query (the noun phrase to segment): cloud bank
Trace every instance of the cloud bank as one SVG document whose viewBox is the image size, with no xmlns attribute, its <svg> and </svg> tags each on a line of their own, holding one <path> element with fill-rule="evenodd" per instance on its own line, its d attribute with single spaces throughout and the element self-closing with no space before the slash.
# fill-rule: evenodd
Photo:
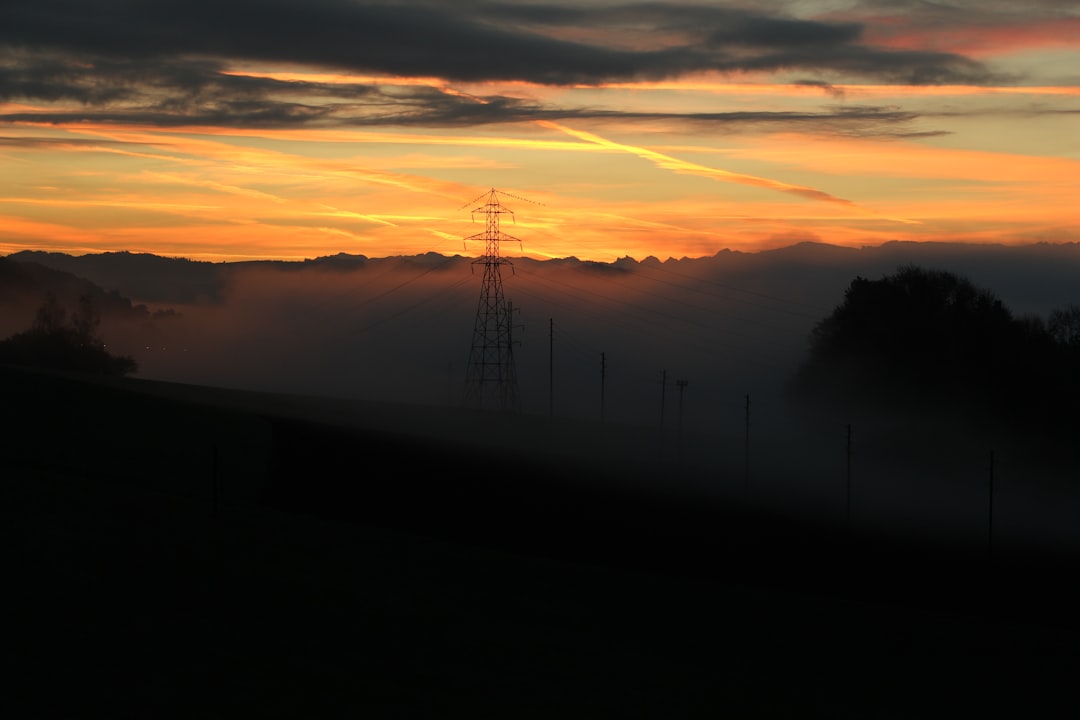
<svg viewBox="0 0 1080 720">
<path fill-rule="evenodd" d="M 878 44 L 868 39 L 866 23 L 854 20 L 805 18 L 773 11 L 687 3 L 558 4 L 479 2 L 353 2 L 338 0 L 253 2 L 237 0 L 75 2 L 71 0 L 11 0 L 0 7 L 0 100 L 47 105 L 21 112 L 9 108 L 0 118 L 9 122 L 86 122 L 263 127 L 293 127 L 319 124 L 438 126 L 622 116 L 632 119 L 663 119 L 666 114 L 547 104 L 499 94 L 465 94 L 449 91 L 445 84 L 507 82 L 567 86 L 670 79 L 705 72 L 739 75 L 784 73 L 794 81 L 829 89 L 839 81 L 914 85 L 987 84 L 1004 78 L 980 60 L 950 52 Z M 909 119 L 875 107 L 864 112 L 778 113 L 690 112 L 684 119 L 725 125 L 760 122 L 810 124 L 825 121 L 853 126 Z M 317 69 L 357 77 L 356 81 L 287 80 L 244 74 L 253 67 Z M 429 85 L 364 81 L 371 76 L 439 80 Z"/>
</svg>

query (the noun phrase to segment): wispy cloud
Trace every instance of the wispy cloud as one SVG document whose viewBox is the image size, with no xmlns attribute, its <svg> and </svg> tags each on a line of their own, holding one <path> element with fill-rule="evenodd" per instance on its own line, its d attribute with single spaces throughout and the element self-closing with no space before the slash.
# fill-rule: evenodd
<svg viewBox="0 0 1080 720">
<path fill-rule="evenodd" d="M 541 125 L 604 148 L 632 154 L 651 162 L 658 167 L 680 173 L 691 174 L 718 180 L 768 189 L 792 194 L 809 199 L 837 203 L 849 206 L 855 206 L 853 202 L 816 189 L 792 184 L 767 178 L 729 171 L 684 160 L 646 148 L 617 142 L 586 131 L 579 130 L 549 121 L 536 121 Z"/>
</svg>

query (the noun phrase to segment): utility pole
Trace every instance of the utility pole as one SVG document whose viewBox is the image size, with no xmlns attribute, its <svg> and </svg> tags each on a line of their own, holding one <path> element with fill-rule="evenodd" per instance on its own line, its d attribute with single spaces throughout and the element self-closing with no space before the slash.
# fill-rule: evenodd
<svg viewBox="0 0 1080 720">
<path fill-rule="evenodd" d="M 553 406 L 554 402 L 553 385 L 553 356 L 554 334 L 553 318 L 549 318 L 549 416 L 553 417 Z"/>
<path fill-rule="evenodd" d="M 513 340 L 513 332 L 515 328 L 514 319 L 514 309 L 512 301 L 507 300 L 507 315 L 508 319 L 507 334 L 507 341 L 511 349 L 519 343 Z M 524 328 L 524 325 L 518 327 Z"/>
<path fill-rule="evenodd" d="M 679 411 L 678 432 L 681 439 L 683 428 L 683 393 L 685 388 L 688 384 L 688 380 L 676 380 L 676 385 L 679 390 Z"/>
<path fill-rule="evenodd" d="M 846 457 L 846 519 L 849 530 L 851 525 L 851 480 L 852 458 L 852 428 L 850 422 L 847 426 Z"/>
<path fill-rule="evenodd" d="M 212 520 L 215 525 L 220 521 L 220 502 L 219 471 L 219 457 L 217 444 L 212 446 L 211 464 L 212 470 Z"/>
<path fill-rule="evenodd" d="M 662 431 L 664 427 L 665 413 L 666 387 L 666 368 L 662 372 L 662 380 L 661 385 L 662 387 L 660 413 L 660 427 Z"/>
<path fill-rule="evenodd" d="M 993 562 L 993 547 L 994 495 L 994 451 L 990 450 L 988 508 L 988 562 Z"/>
<path fill-rule="evenodd" d="M 211 507 L 211 523 L 212 567 L 216 580 L 220 583 L 224 576 L 224 561 L 223 546 L 224 542 L 221 512 L 221 489 L 219 463 L 219 449 L 215 443 L 211 449 L 212 490 Z"/>
<path fill-rule="evenodd" d="M 452 379 L 453 371 L 452 362 L 447 362 L 447 405 L 453 405 L 453 393 L 452 389 L 453 383 Z"/>
<path fill-rule="evenodd" d="M 745 397 L 745 407 L 744 460 L 744 492 L 748 492 L 749 488 L 750 470 L 750 409 L 751 405 L 749 392 Z"/>
<path fill-rule="evenodd" d="M 679 390 L 679 400 L 678 413 L 679 411 L 677 444 L 678 460 L 681 464 L 683 457 L 683 396 L 685 388 L 688 384 L 687 380 L 684 379 L 680 380 L 676 380 L 676 384 Z"/>
<path fill-rule="evenodd" d="M 605 353 L 601 352 L 601 417 L 602 423 L 605 419 L 605 391 L 606 369 Z"/>
<path fill-rule="evenodd" d="M 500 256 L 500 243 L 506 240 L 521 241 L 500 231 L 500 217 L 505 214 L 514 215 L 498 201 L 500 192 L 493 188 L 468 204 L 483 200 L 483 204 L 472 210 L 473 218 L 479 213 L 485 215 L 486 227 L 484 232 L 465 238 L 484 242 L 484 253 L 471 264 L 483 267 L 483 276 L 466 376 L 464 403 L 467 407 L 482 408 L 494 407 L 506 411 L 517 411 L 520 407 L 513 356 L 510 308 L 504 295 L 501 266 L 513 264 L 507 259 Z"/>
</svg>

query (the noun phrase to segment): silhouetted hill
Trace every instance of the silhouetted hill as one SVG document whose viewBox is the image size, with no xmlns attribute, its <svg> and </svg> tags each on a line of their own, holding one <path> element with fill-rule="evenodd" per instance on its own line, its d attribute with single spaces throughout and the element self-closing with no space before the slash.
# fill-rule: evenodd
<svg viewBox="0 0 1080 720">
<path fill-rule="evenodd" d="M 610 448 L 641 448 L 646 438 L 627 428 L 608 427 L 608 450 L 588 455 L 571 438 L 604 438 L 594 424 L 231 391 L 124 379 L 98 380 L 0 367 L 1 416 L 6 427 L 0 512 L 19 559 L 5 575 L 15 625 L 7 640 L 18 656 L 10 699 L 46 717 L 103 708 L 167 717 L 191 716 L 211 707 L 230 713 L 383 714 L 530 716 L 635 716 L 644 702 L 664 715 L 713 717 L 723 709 L 747 717 L 820 713 L 824 687 L 838 716 L 865 717 L 900 711 L 925 717 L 951 717 L 958 702 L 967 710 L 1045 710 L 1071 698 L 1071 668 L 1046 654 L 1068 657 L 1077 643 L 1075 556 L 1004 552 L 990 569 L 984 551 L 866 528 L 852 532 L 808 513 L 773 512 L 768 506 L 671 491 L 679 476 Z"/>
<path fill-rule="evenodd" d="M 381 267 L 402 263 L 436 269 L 444 267 L 453 259 L 434 253 L 409 257 L 396 257 L 372 260 L 362 255 L 351 255 L 344 253 L 301 261 L 284 261 L 264 260 L 217 263 L 161 256 L 146 253 L 116 252 L 75 256 L 59 253 L 36 251 L 24 251 L 7 256 L 13 260 L 48 267 L 87 279 L 97 285 L 147 303 L 199 304 L 221 302 L 229 280 L 234 274 L 260 270 L 289 272 L 313 269 L 346 272 L 361 270 L 371 264 Z"/>
<path fill-rule="evenodd" d="M 773 570 L 803 583 L 805 573 L 831 573 L 836 546 L 852 530 L 838 527 L 834 516 L 719 491 L 692 469 L 675 466 L 658 452 L 663 441 L 654 431 L 628 426 L 497 413 L 234 391 L 123 378 L 105 379 L 0 366 L 5 422 L 11 429 L 4 465 L 137 485 L 149 482 L 164 492 L 203 495 L 217 461 L 222 491 L 238 503 L 264 503 L 345 520 L 402 527 L 410 531 L 599 561 L 710 574 L 708 555 L 734 553 L 723 561 L 766 583 Z M 863 574 L 858 583 L 895 582 L 899 572 L 929 573 L 962 559 L 980 568 L 980 549 L 941 541 L 938 557 L 921 555 L 936 539 L 865 526 L 859 530 L 861 551 L 878 553 L 879 570 Z M 1037 555 L 1017 556 L 1016 565 L 1038 566 Z M 739 558 L 744 541 L 752 556 Z"/>
<path fill-rule="evenodd" d="M 107 291 L 89 280 L 69 272 L 26 260 L 21 261 L 10 257 L 0 257 L 0 339 L 29 328 L 38 307 L 51 295 L 63 307 L 76 308 L 83 298 L 87 298 L 100 318 L 109 323 L 148 323 L 155 315 L 144 305 L 136 304 L 116 291 Z"/>
<path fill-rule="evenodd" d="M 29 300 L 33 302 L 51 292 L 61 302 L 73 302 L 84 296 L 92 298 L 102 315 L 146 315 L 146 307 L 135 306 L 130 299 L 115 292 L 106 291 L 93 282 L 69 272 L 56 269 L 44 264 L 16 259 L 14 255 L 0 258 L 0 303 L 22 304 Z"/>
<path fill-rule="evenodd" d="M 177 258 L 167 258 L 145 253 L 115 252 L 74 256 L 61 253 L 34 251 L 24 251 L 8 256 L 15 260 L 33 262 L 67 272 L 89 280 L 107 290 L 114 291 L 142 302 L 163 303 L 195 303 L 219 300 L 221 291 L 220 264 Z"/>
</svg>

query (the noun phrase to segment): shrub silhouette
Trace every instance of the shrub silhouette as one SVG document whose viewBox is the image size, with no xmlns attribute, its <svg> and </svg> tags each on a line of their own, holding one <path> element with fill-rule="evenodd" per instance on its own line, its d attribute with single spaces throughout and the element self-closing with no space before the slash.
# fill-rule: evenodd
<svg viewBox="0 0 1080 720">
<path fill-rule="evenodd" d="M 37 312 L 31 328 L 0 342 L 0 363 L 112 376 L 120 376 L 137 372 L 137 363 L 129 356 L 114 356 L 107 352 L 98 331 L 100 319 L 89 296 L 82 296 L 76 311 L 69 320 L 67 311 L 50 292 Z"/>
</svg>

